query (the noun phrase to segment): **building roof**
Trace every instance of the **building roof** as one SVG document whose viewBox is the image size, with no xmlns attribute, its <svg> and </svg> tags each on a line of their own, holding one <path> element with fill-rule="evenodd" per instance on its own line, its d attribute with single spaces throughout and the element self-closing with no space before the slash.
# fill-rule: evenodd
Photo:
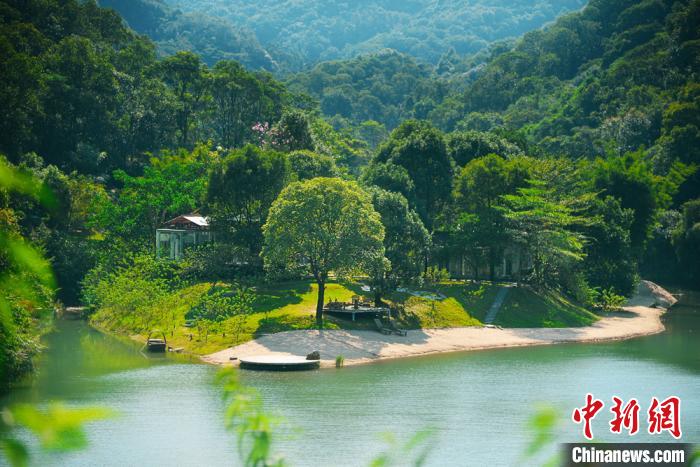
<svg viewBox="0 0 700 467">
<path fill-rule="evenodd" d="M 164 228 L 205 229 L 209 227 L 209 219 L 198 214 L 189 214 L 187 215 L 181 215 L 162 224 L 161 227 Z"/>
</svg>

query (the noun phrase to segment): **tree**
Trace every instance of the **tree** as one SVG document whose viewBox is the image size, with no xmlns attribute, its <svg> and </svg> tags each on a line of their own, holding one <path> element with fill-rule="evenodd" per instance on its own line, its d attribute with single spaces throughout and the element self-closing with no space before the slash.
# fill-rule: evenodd
<svg viewBox="0 0 700 467">
<path fill-rule="evenodd" d="M 297 110 L 287 110 L 282 115 L 278 123 L 274 126 L 270 132 L 271 139 L 270 143 L 276 149 L 284 151 L 309 150 L 314 150 L 314 144 L 307 115 L 303 111 Z"/>
<path fill-rule="evenodd" d="M 622 208 L 633 210 L 634 216 L 630 229 L 630 238 L 632 247 L 639 257 L 651 232 L 656 210 L 659 204 L 660 189 L 657 177 L 653 173 L 650 164 L 643 159 L 643 155 L 637 152 L 618 157 L 609 157 L 605 159 L 597 159 L 594 163 L 592 169 L 592 177 L 595 189 L 602 190 L 601 196 L 611 196 L 619 200 Z"/>
<path fill-rule="evenodd" d="M 248 261 L 257 262 L 262 245 L 262 228 L 266 221 L 269 208 L 289 179 L 291 172 L 286 156 L 273 150 L 264 150 L 252 145 L 248 145 L 242 149 L 233 152 L 213 168 L 210 174 L 207 198 L 212 215 L 212 227 L 221 240 L 242 248 Z"/>
<path fill-rule="evenodd" d="M 491 154 L 496 154 L 502 157 L 507 158 L 523 154 L 518 146 L 492 133 L 476 131 L 464 131 L 449 134 L 447 138 L 447 149 L 450 156 L 457 166 L 463 166 L 472 160 L 478 158 Z"/>
<path fill-rule="evenodd" d="M 700 198 L 686 202 L 682 207 L 683 220 L 676 230 L 673 235 L 673 244 L 676 250 L 680 265 L 686 272 L 686 279 L 689 284 L 697 284 L 700 279 Z"/>
<path fill-rule="evenodd" d="M 212 114 L 212 123 L 219 143 L 226 148 L 240 147 L 251 135 L 251 128 L 256 122 L 279 118 L 279 103 L 274 101 L 266 93 L 273 94 L 265 82 L 257 78 L 254 74 L 247 72 L 243 66 L 235 61 L 219 61 L 212 69 L 212 82 L 211 91 L 214 107 Z"/>
<path fill-rule="evenodd" d="M 206 67 L 195 53 L 185 51 L 181 51 L 165 59 L 160 64 L 164 80 L 172 89 L 177 101 L 176 121 L 178 128 L 178 144 L 182 147 L 187 147 L 190 142 L 190 135 L 196 116 L 201 109 L 207 94 L 206 92 L 209 86 Z"/>
<path fill-rule="evenodd" d="M 588 240 L 585 250 L 586 255 L 583 266 L 588 281 L 592 287 L 608 288 L 612 287 L 617 294 L 628 295 L 632 293 L 637 279 L 637 264 L 631 248 L 630 235 L 630 227 L 635 213 L 630 209 L 623 209 L 617 199 L 609 196 L 603 199 L 594 199 L 587 213 L 587 217 L 593 220 L 584 232 Z"/>
<path fill-rule="evenodd" d="M 509 225 L 514 241 L 524 245 L 533 262 L 533 279 L 536 284 L 543 285 L 549 280 L 558 281 L 558 273 L 562 272 L 570 263 L 580 261 L 585 257 L 583 235 L 576 231 L 575 227 L 587 224 L 585 219 L 576 214 L 573 204 L 576 200 L 559 197 L 552 189 L 545 186 L 542 182 L 532 181 L 529 187 L 519 188 L 516 194 L 503 196 L 506 206 L 502 209 Z"/>
<path fill-rule="evenodd" d="M 8 204 L 10 193 L 15 192 L 31 198 L 46 205 L 51 205 L 53 201 L 51 193 L 36 179 L 8 164 L 4 157 L 0 155 L 0 390 L 4 390 L 8 384 L 32 367 L 32 357 L 39 347 L 35 322 L 39 316 L 38 310 L 49 309 L 53 302 L 55 279 L 48 260 L 44 258 L 42 251 L 22 235 L 16 213 Z"/>
<path fill-rule="evenodd" d="M 448 154 L 442 133 L 427 122 L 412 120 L 405 122 L 393 131 L 388 141 L 380 147 L 375 161 L 381 163 L 391 163 L 403 167 L 408 173 L 415 187 L 415 195 L 408 199 L 410 204 L 418 213 L 429 231 L 433 230 L 435 219 L 449 199 L 452 189 L 452 164 Z"/>
<path fill-rule="evenodd" d="M 522 177 L 516 163 L 507 161 L 499 156 L 492 154 L 472 160 L 462 169 L 455 183 L 455 199 L 458 212 L 456 219 L 455 233 L 459 248 L 469 256 L 473 270 L 477 271 L 484 255 L 488 255 L 489 271 L 491 281 L 495 278 L 495 268 L 499 253 L 510 239 L 505 228 L 505 220 L 501 208 L 503 204 L 502 196 L 514 193 L 516 188 L 522 185 Z"/>
<path fill-rule="evenodd" d="M 307 150 L 295 151 L 287 155 L 291 168 L 292 172 L 296 174 L 298 180 L 304 180 L 319 177 L 334 177 L 338 175 L 338 170 L 332 157 L 315 153 Z"/>
<path fill-rule="evenodd" d="M 318 286 L 318 298 L 316 312 L 317 324 L 322 325 L 325 285 L 331 271 L 339 274 L 357 271 L 368 271 L 384 258 L 384 231 L 379 214 L 373 208 L 369 197 L 356 183 L 335 178 L 316 178 L 308 181 L 293 183 L 286 187 L 271 207 L 267 222 L 263 228 L 264 242 L 262 253 L 266 268 L 271 271 L 280 269 L 308 271 L 312 274 Z"/>
<path fill-rule="evenodd" d="M 420 276 L 431 241 L 430 235 L 415 211 L 409 208 L 408 203 L 404 196 L 400 194 L 374 187 L 369 189 L 374 209 L 380 214 L 382 223 L 385 229 L 384 246 L 389 263 L 377 269 L 373 282 L 375 293 L 375 302 L 379 305 L 382 293 L 393 288 L 401 279 L 409 279 Z"/>
<path fill-rule="evenodd" d="M 413 181 L 405 168 L 391 163 L 382 163 L 374 161 L 364 168 L 361 179 L 364 184 L 368 186 L 375 186 L 390 191 L 402 194 L 407 199 L 414 199 L 415 193 L 415 186 Z"/>
</svg>

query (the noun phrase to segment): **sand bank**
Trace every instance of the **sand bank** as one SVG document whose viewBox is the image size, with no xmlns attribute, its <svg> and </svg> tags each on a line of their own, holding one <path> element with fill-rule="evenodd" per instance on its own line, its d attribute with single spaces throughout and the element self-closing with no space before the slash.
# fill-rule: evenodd
<svg viewBox="0 0 700 467">
<path fill-rule="evenodd" d="M 521 346 L 579 342 L 598 342 L 633 338 L 658 333 L 665 330 L 660 317 L 666 311 L 660 305 L 671 306 L 675 300 L 670 294 L 655 284 L 643 280 L 637 293 L 629 302 L 624 312 L 607 314 L 591 326 L 571 328 L 512 328 L 504 329 L 477 327 L 409 330 L 406 336 L 386 336 L 374 331 L 324 330 L 305 330 L 284 332 L 263 336 L 252 341 L 205 356 L 203 360 L 210 363 L 221 364 L 231 363 L 230 357 L 248 357 L 256 355 L 304 355 L 315 350 L 320 351 L 323 367 L 335 366 L 335 356 L 342 355 L 346 365 L 355 365 L 386 359 L 401 358 L 440 353 Z"/>
</svg>

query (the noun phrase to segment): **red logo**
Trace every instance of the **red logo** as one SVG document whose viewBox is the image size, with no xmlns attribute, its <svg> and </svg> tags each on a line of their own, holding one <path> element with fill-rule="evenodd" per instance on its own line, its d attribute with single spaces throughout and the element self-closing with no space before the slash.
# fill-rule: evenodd
<svg viewBox="0 0 700 467">
<path fill-rule="evenodd" d="M 680 399 L 676 396 L 671 396 L 660 402 L 656 397 L 652 397 L 648 411 L 648 433 L 654 435 L 666 431 L 678 440 L 682 435 L 680 423 Z M 609 411 L 613 414 L 613 419 L 609 422 L 610 432 L 617 434 L 627 431 L 628 435 L 635 435 L 639 430 L 639 416 L 640 406 L 636 398 L 632 398 L 626 404 L 620 397 L 612 396 L 613 404 Z M 604 406 L 603 401 L 594 398 L 589 392 L 586 396 L 586 402 L 584 406 L 575 408 L 572 414 L 572 420 L 578 424 L 583 423 L 583 435 L 589 440 L 593 439 L 591 422 Z"/>
</svg>

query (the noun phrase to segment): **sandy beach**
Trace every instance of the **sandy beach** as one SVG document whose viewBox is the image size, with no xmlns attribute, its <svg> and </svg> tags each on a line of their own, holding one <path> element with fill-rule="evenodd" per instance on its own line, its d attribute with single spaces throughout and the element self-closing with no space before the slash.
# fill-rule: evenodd
<svg viewBox="0 0 700 467">
<path fill-rule="evenodd" d="M 233 357 L 305 355 L 316 350 L 321 353 L 321 367 L 334 366 L 336 356 L 343 355 L 346 366 L 368 363 L 385 359 L 403 358 L 440 353 L 510 347 L 580 342 L 598 342 L 633 338 L 658 333 L 665 330 L 660 318 L 666 307 L 676 302 L 666 291 L 652 283 L 643 281 L 623 312 L 607 314 L 591 326 L 572 328 L 510 328 L 506 329 L 478 327 L 409 330 L 407 336 L 385 335 L 372 331 L 326 330 L 304 330 L 283 332 L 264 336 L 249 342 L 202 357 L 205 362 L 216 364 L 237 364 Z"/>
</svg>

